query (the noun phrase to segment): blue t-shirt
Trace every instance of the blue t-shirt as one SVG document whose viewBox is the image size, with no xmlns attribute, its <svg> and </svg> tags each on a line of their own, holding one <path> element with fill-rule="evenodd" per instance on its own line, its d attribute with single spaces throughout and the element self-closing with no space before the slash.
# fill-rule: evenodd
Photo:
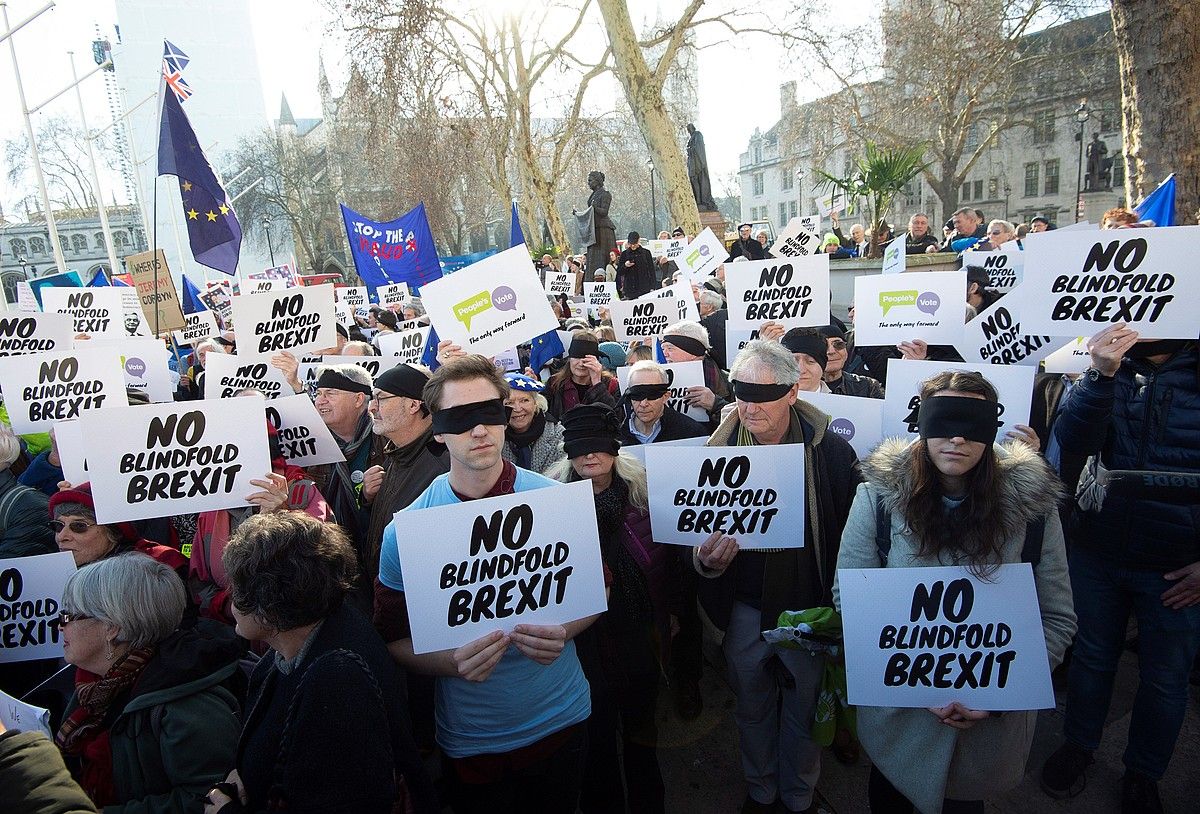
<svg viewBox="0 0 1200 814">
<path fill-rule="evenodd" d="M 438 743 L 450 758 L 508 752 L 525 746 L 590 717 L 590 689 L 578 660 L 574 643 L 569 641 L 560 656 L 548 666 L 539 665 L 511 645 L 485 682 L 472 682 L 456 677 L 437 677 L 435 709 Z M 381 547 L 379 578 L 383 585 L 399 592 L 404 590 L 397 543 L 397 523 L 407 511 L 461 503 L 449 484 L 449 474 L 442 474 L 385 529 Z M 514 491 L 521 492 L 558 484 L 554 480 L 518 467 Z"/>
</svg>

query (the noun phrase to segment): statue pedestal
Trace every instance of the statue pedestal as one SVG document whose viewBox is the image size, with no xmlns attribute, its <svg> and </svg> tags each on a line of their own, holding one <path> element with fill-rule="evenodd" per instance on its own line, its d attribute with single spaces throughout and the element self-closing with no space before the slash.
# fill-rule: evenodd
<svg viewBox="0 0 1200 814">
<path fill-rule="evenodd" d="M 722 241 L 725 241 L 726 221 L 719 211 L 699 211 L 701 228 L 711 228 L 716 237 Z"/>
<path fill-rule="evenodd" d="M 1085 191 L 1081 193 L 1079 202 L 1080 208 L 1079 221 L 1086 220 L 1098 226 L 1103 213 L 1110 209 L 1121 205 L 1122 197 L 1121 190 L 1103 190 Z"/>
</svg>

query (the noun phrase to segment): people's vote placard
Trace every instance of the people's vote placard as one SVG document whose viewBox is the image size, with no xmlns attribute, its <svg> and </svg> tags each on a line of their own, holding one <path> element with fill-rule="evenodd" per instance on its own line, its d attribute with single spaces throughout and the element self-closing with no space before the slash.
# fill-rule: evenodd
<svg viewBox="0 0 1200 814">
<path fill-rule="evenodd" d="M 129 337 L 120 340 L 108 339 L 96 339 L 88 343 L 96 346 L 115 347 L 119 352 L 127 391 L 144 393 L 149 401 L 155 403 L 174 401 L 175 387 L 171 377 L 168 363 L 170 352 L 161 340 L 150 337 Z"/>
<path fill-rule="evenodd" d="M 47 554 L 12 558 L 0 561 L 0 633 L 0 664 L 58 657 L 64 655 L 59 615 L 64 586 L 76 570 L 73 555 L 68 551 Z"/>
<path fill-rule="evenodd" d="M 799 392 L 798 396 L 800 400 L 810 403 L 830 416 L 831 420 L 826 431 L 847 441 L 861 460 L 882 440 L 883 400 L 830 393 L 814 392 Z"/>
<path fill-rule="evenodd" d="M 376 293 L 379 305 L 385 308 L 393 306 L 399 306 L 411 298 L 411 293 L 407 282 L 399 282 L 382 285 L 376 288 Z"/>
<path fill-rule="evenodd" d="M 332 347 L 337 344 L 333 285 L 325 284 L 250 294 L 242 294 L 232 299 L 232 314 L 234 323 L 237 327 L 239 350 L 247 354 L 261 354 L 287 350 L 296 355 L 312 350 Z"/>
<path fill-rule="evenodd" d="M 451 340 L 466 352 L 489 356 L 528 341 L 559 326 L 525 246 L 521 244 L 478 261 L 452 274 L 421 286 L 422 301 L 441 340 Z"/>
<path fill-rule="evenodd" d="M 1077 337 L 1046 356 L 1044 360 L 1044 372 L 1051 374 L 1081 374 L 1093 363 L 1087 347 L 1088 337 Z"/>
<path fill-rule="evenodd" d="M 675 259 L 678 268 L 686 273 L 692 282 L 700 283 L 707 276 L 715 272 L 728 255 L 724 243 L 712 232 L 711 228 L 707 227 L 691 241 Z"/>
<path fill-rule="evenodd" d="M 70 350 L 73 345 L 74 329 L 72 316 L 62 313 L 22 313 L 18 311 L 0 312 L 0 357 L 55 351 Z"/>
<path fill-rule="evenodd" d="M 701 406 L 689 406 L 686 401 L 686 393 L 689 387 L 705 387 L 703 364 L 701 360 L 661 365 L 666 369 L 670 385 L 667 406 L 705 425 L 710 420 L 707 411 Z M 632 366 L 617 367 L 618 384 L 623 393 L 628 389 Z"/>
<path fill-rule="evenodd" d="M 757 328 L 769 321 L 783 324 L 786 328 L 827 325 L 830 321 L 829 255 L 818 254 L 813 256 L 734 263 L 726 268 L 728 328 L 747 330 Z"/>
<path fill-rule="evenodd" d="M 495 630 L 511 631 L 518 624 L 554 625 L 574 621 L 606 610 L 607 604 L 591 483 L 585 480 L 438 507 L 398 512 L 393 523 L 402 530 L 397 536 L 414 652 L 418 654 L 459 647 Z M 438 544 L 432 547 L 423 536 L 402 531 L 415 528 L 438 529 Z"/>
<path fill-rule="evenodd" d="M 431 331 L 430 326 L 421 326 L 414 329 L 384 334 L 378 337 L 378 346 L 382 357 L 394 357 L 405 363 L 412 364 L 420 363 Z"/>
<path fill-rule="evenodd" d="M 46 432 L 59 420 L 77 418 L 89 411 L 126 403 L 125 377 L 119 351 L 113 347 L 91 346 L 73 350 L 31 354 L 0 358 L 0 386 L 13 430 L 18 434 Z"/>
<path fill-rule="evenodd" d="M 931 344 L 954 344 L 962 335 L 966 311 L 966 271 L 908 272 L 898 275 L 868 275 L 855 278 L 855 342 L 858 347 L 889 345 L 919 339 Z"/>
<path fill-rule="evenodd" d="M 42 291 L 43 312 L 48 313 L 60 313 L 69 315 L 73 321 L 72 329 L 75 334 L 86 334 L 94 338 L 105 336 L 118 337 L 126 336 L 121 289 L 110 287 L 86 288 L 45 287 Z"/>
<path fill-rule="evenodd" d="M 892 239 L 884 249 L 881 273 L 884 275 L 905 273 L 907 262 L 906 239 L 902 237 Z"/>
<path fill-rule="evenodd" d="M 793 217 L 779 234 L 771 247 L 771 253 L 777 258 L 792 258 L 812 256 L 820 253 L 820 239 L 817 234 L 810 230 L 805 220 L 800 217 Z"/>
<path fill-rule="evenodd" d="M 889 359 L 886 391 L 884 402 L 882 433 L 884 437 L 918 435 L 917 418 L 921 399 L 919 394 L 922 382 L 940 373 L 948 370 L 971 371 L 979 373 L 997 389 L 1000 407 L 997 442 L 1003 441 L 1005 434 L 1017 424 L 1028 425 L 1032 399 L 1033 382 L 1036 369 L 1032 366 L 979 364 L 921 360 Z"/>
<path fill-rule="evenodd" d="M 1028 563 L 1001 564 L 983 580 L 963 566 L 903 568 L 838 569 L 838 583 L 843 624 L 848 700 L 852 705 L 910 708 L 942 707 L 956 701 L 971 709 L 995 711 L 1044 709 L 1055 707 L 1045 640 L 1032 568 Z"/>
<path fill-rule="evenodd" d="M 1056 348 L 1059 340 L 1049 336 L 1032 336 L 1024 333 L 1020 317 L 1024 295 L 1027 289 L 1019 288 L 1009 295 L 998 300 L 965 325 L 962 338 L 955 344 L 961 356 L 969 362 L 981 361 L 999 365 L 1026 365 L 1036 367 L 1042 359 Z"/>
<path fill-rule="evenodd" d="M 104 524 L 248 506 L 247 496 L 263 490 L 249 481 L 263 478 L 272 471 L 262 402 L 256 398 L 244 397 L 156 405 L 112 407 L 83 414 L 81 421 L 98 522 Z"/>
<path fill-rule="evenodd" d="M 304 467 L 345 461 L 345 456 L 311 400 L 305 394 L 296 394 L 265 402 L 264 408 L 267 420 L 276 430 L 283 458 L 294 465 Z"/>
<path fill-rule="evenodd" d="M 735 538 L 742 549 L 803 547 L 805 515 L 804 450 L 802 445 L 727 447 L 684 447 L 650 444 L 645 456 L 653 537 L 656 542 L 698 546 L 715 531 Z"/>
<path fill-rule="evenodd" d="M 211 352 L 206 356 L 204 391 L 205 399 L 221 399 L 233 397 L 239 391 L 247 388 L 257 390 L 270 400 L 295 393 L 283 372 L 270 363 L 273 354 L 248 355 L 244 354 L 235 355 Z"/>
<path fill-rule="evenodd" d="M 1028 243 L 1025 255 L 1024 281 L 1030 290 L 1021 316 L 1024 327 L 1029 333 L 1068 337 L 1094 334 L 1113 324 L 1124 323 L 1143 338 L 1166 339 L 1196 339 L 1200 325 L 1196 315 L 1196 305 L 1200 300 L 1200 275 L 1192 273 L 1200 225 L 1077 232 L 1044 232 Z"/>
</svg>

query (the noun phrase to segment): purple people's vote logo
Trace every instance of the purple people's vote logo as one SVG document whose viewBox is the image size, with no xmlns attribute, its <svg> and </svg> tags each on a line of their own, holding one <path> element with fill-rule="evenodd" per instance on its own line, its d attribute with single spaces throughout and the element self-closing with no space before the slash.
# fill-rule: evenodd
<svg viewBox="0 0 1200 814">
<path fill-rule="evenodd" d="M 849 442 L 855 436 L 856 430 L 855 426 L 849 419 L 843 418 L 834 418 L 829 425 L 829 430 Z"/>
<path fill-rule="evenodd" d="M 940 298 L 936 293 L 930 292 L 925 292 L 918 295 L 917 300 L 917 306 L 918 310 L 931 316 L 935 315 L 941 304 Z"/>
<path fill-rule="evenodd" d="M 517 299 L 515 291 L 509 286 L 502 285 L 493 290 L 491 296 L 492 303 L 495 308 L 502 311 L 511 311 L 515 310 L 517 303 Z"/>
<path fill-rule="evenodd" d="M 125 359 L 124 367 L 127 374 L 136 378 L 143 378 L 146 371 L 146 365 L 143 360 L 137 357 L 129 357 Z"/>
<path fill-rule="evenodd" d="M 517 305 L 517 297 L 515 291 L 507 285 L 500 285 L 490 292 L 484 290 L 456 304 L 452 308 L 456 319 L 460 321 L 469 332 L 470 323 L 474 316 L 493 307 L 501 311 L 514 311 Z"/>
</svg>

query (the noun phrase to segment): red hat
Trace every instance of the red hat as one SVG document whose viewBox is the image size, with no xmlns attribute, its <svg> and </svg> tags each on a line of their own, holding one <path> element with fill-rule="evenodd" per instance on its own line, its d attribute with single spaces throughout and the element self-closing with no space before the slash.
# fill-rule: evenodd
<svg viewBox="0 0 1200 814">
<path fill-rule="evenodd" d="M 95 512 L 94 499 L 89 481 L 72 486 L 70 489 L 61 490 L 49 498 L 49 508 L 50 518 L 54 518 L 55 506 L 67 503 L 76 503 L 84 506 Z M 116 530 L 120 536 L 130 542 L 137 542 L 141 536 L 132 522 L 125 521 L 116 523 L 104 524 Z"/>
</svg>

